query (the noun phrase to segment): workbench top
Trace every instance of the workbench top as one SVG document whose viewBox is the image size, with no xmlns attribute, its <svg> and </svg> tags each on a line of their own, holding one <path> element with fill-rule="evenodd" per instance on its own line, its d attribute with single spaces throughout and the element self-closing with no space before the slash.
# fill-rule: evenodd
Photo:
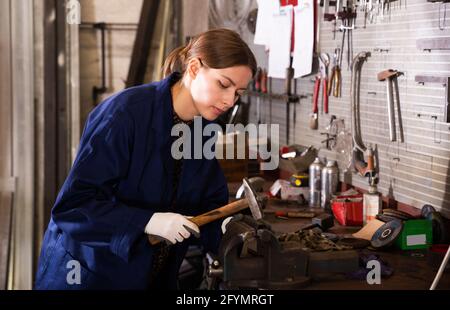
<svg viewBox="0 0 450 310">
<path fill-rule="evenodd" d="M 428 290 L 437 272 L 437 268 L 433 268 L 428 262 L 428 255 L 427 250 L 413 250 L 403 251 L 393 247 L 386 250 L 380 251 L 376 251 L 368 249 L 359 250 L 366 254 L 374 254 L 378 256 L 391 267 L 394 268 L 394 274 L 388 278 L 381 278 L 381 284 L 370 285 L 364 280 L 352 280 L 347 278 L 343 275 L 334 275 L 314 280 L 306 289 L 324 289 L 337 290 L 365 289 L 398 290 Z M 297 218 L 282 218 L 275 216 L 274 211 L 313 211 L 318 214 L 323 210 L 313 209 L 291 202 L 288 203 L 269 199 L 265 209 L 264 220 L 268 222 L 276 235 L 280 234 L 298 231 L 303 226 L 312 222 L 310 219 Z M 341 236 L 350 235 L 361 229 L 361 227 L 346 227 L 339 225 L 336 220 L 333 227 L 327 231 Z M 450 272 L 448 269 L 442 276 L 437 289 L 450 289 Z M 234 195 L 239 184 L 231 183 L 229 184 L 230 196 Z"/>
</svg>

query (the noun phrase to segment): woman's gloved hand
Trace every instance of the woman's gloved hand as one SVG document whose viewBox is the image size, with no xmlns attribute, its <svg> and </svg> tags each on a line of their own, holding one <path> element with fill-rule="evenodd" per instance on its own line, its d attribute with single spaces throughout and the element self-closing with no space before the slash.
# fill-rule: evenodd
<svg viewBox="0 0 450 310">
<path fill-rule="evenodd" d="M 166 212 L 160 213 L 158 212 L 153 214 L 145 228 L 145 233 L 150 235 L 154 235 L 162 238 L 168 241 L 173 244 L 177 242 L 181 242 L 186 239 L 190 237 L 191 233 L 198 237 L 200 236 L 199 226 L 188 220 L 188 218 L 182 215 L 177 213 Z"/>
</svg>

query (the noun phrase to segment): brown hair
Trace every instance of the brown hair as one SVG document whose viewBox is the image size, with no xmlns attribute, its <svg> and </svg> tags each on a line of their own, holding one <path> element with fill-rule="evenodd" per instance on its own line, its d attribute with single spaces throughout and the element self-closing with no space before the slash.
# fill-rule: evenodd
<svg viewBox="0 0 450 310">
<path fill-rule="evenodd" d="M 257 69 L 257 65 L 255 57 L 253 53 L 248 46 L 236 32 L 228 29 L 219 28 L 204 32 L 191 39 L 187 45 L 176 48 L 169 54 L 164 63 L 163 72 L 165 77 L 176 71 L 184 73 L 190 60 L 194 58 L 200 58 L 202 63 L 211 68 L 220 69 L 241 65 L 248 66 L 251 70 L 254 77 Z"/>
</svg>

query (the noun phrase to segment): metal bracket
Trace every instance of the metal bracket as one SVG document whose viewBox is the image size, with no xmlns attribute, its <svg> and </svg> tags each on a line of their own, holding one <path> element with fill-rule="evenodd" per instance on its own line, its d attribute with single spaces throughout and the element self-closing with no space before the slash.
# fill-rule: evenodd
<svg viewBox="0 0 450 310">
<path fill-rule="evenodd" d="M 435 83 L 442 84 L 445 88 L 445 99 L 444 116 L 443 121 L 446 123 L 450 123 L 450 92 L 449 88 L 450 82 L 450 76 L 432 76 L 418 75 L 416 76 L 415 77 L 415 81 L 420 84 L 424 85 L 426 83 Z"/>
</svg>

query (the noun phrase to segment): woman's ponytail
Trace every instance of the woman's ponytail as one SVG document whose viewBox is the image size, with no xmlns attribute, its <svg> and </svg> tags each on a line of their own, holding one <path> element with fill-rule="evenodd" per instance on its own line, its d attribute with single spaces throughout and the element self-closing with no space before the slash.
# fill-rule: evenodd
<svg viewBox="0 0 450 310">
<path fill-rule="evenodd" d="M 177 48 L 170 52 L 165 61 L 163 67 L 163 72 L 164 78 L 174 72 L 179 72 L 183 74 L 186 68 L 187 63 L 188 59 L 188 55 L 192 46 L 192 39 L 186 46 L 182 46 Z"/>
</svg>

